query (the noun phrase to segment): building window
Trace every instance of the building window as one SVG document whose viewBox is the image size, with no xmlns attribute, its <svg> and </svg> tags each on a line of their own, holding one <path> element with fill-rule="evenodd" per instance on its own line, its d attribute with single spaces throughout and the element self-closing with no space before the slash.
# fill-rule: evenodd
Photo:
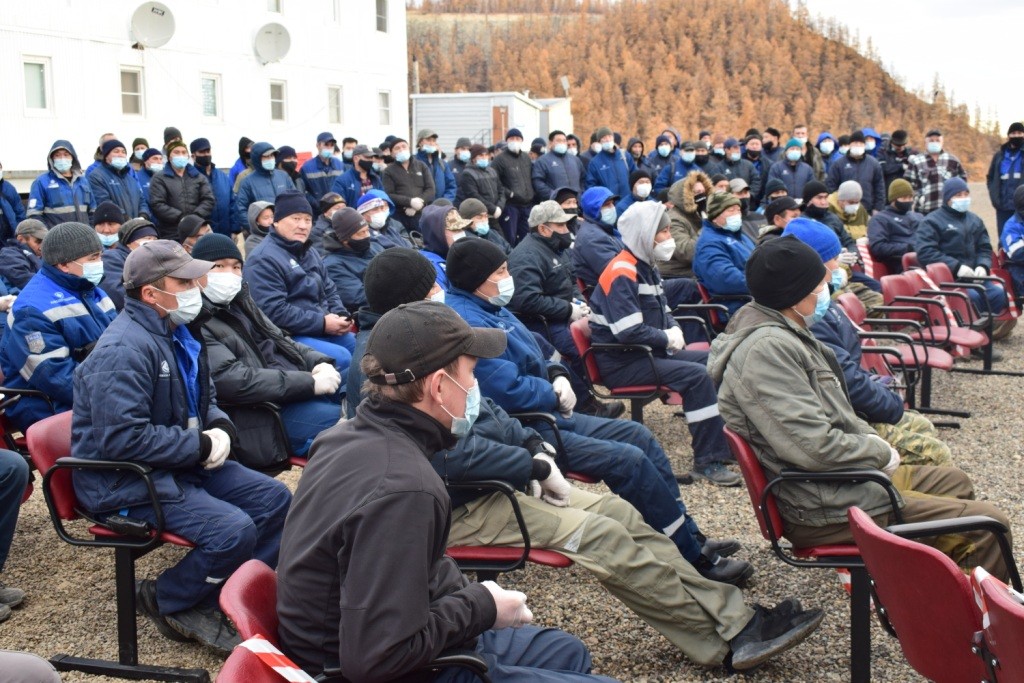
<svg viewBox="0 0 1024 683">
<path fill-rule="evenodd" d="M 379 111 L 379 123 L 384 126 L 391 125 L 391 114 L 390 91 L 379 91 L 378 95 Z"/>
<path fill-rule="evenodd" d="M 204 117 L 220 117 L 219 103 L 220 75 L 208 74 L 201 75 L 201 91 L 202 113 Z"/>
<path fill-rule="evenodd" d="M 122 108 L 122 114 L 143 115 L 143 76 L 141 68 L 122 68 L 120 73 Z"/>
<path fill-rule="evenodd" d="M 340 86 L 328 86 L 328 100 L 329 122 L 333 124 L 343 124 L 343 88 Z"/>
<path fill-rule="evenodd" d="M 376 0 L 376 25 L 377 31 L 386 33 L 388 30 L 388 0 Z"/>
<path fill-rule="evenodd" d="M 286 102 L 285 100 L 286 94 L 285 82 L 270 82 L 270 89 L 271 121 L 285 121 Z"/>
<path fill-rule="evenodd" d="M 51 105 L 49 78 L 49 58 L 30 58 L 23 61 L 25 94 L 25 107 L 36 112 L 49 110 Z"/>
<path fill-rule="evenodd" d="M 283 0 L 267 0 L 267 11 L 277 13 L 282 13 Z"/>
</svg>

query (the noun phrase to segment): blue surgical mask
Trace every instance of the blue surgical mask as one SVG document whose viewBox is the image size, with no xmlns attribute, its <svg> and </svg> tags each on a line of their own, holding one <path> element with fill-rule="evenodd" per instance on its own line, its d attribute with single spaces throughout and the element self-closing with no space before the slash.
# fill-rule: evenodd
<svg viewBox="0 0 1024 683">
<path fill-rule="evenodd" d="M 693 163 L 696 156 L 695 152 L 681 152 L 681 159 L 686 163 Z"/>
<path fill-rule="evenodd" d="M 353 151 L 352 149 L 348 149 L 343 151 L 342 155 L 343 157 L 346 161 L 350 161 L 353 157 Z"/>
<path fill-rule="evenodd" d="M 937 154 L 941 153 L 942 149 L 942 142 L 930 141 L 926 143 L 927 152 L 931 154 Z"/>
<path fill-rule="evenodd" d="M 605 152 L 612 152 L 615 147 L 614 141 L 607 141 L 605 142 L 601 142 L 601 150 Z"/>
<path fill-rule="evenodd" d="M 952 199 L 949 206 L 954 210 L 961 213 L 966 213 L 970 207 L 971 203 L 971 199 L 970 197 L 960 198 Z"/>
<path fill-rule="evenodd" d="M 272 159 L 264 159 L 260 162 L 263 169 L 269 171 L 273 171 L 276 165 L 275 160 L 271 158 Z"/>
<path fill-rule="evenodd" d="M 53 162 L 54 169 L 61 173 L 65 173 L 71 169 L 72 165 L 72 159 L 54 159 Z"/>
<path fill-rule="evenodd" d="M 814 312 L 809 316 L 802 316 L 807 326 L 810 327 L 823 319 L 829 308 L 830 300 L 830 293 L 828 287 L 824 287 L 818 292 Z"/>
<path fill-rule="evenodd" d="M 409 160 L 411 155 L 408 150 L 404 150 L 399 152 L 394 155 L 395 160 L 399 163 L 404 163 Z"/>
<path fill-rule="evenodd" d="M 134 156 L 137 160 L 142 161 L 143 155 L 146 150 L 144 149 L 134 150 Z"/>
<path fill-rule="evenodd" d="M 374 162 L 373 167 L 374 171 L 380 173 L 385 170 L 386 166 L 383 162 Z"/>
<path fill-rule="evenodd" d="M 739 214 L 735 214 L 727 217 L 723 228 L 728 231 L 733 232 L 739 232 L 742 227 L 742 216 Z"/>
<path fill-rule="evenodd" d="M 421 145 L 421 149 L 424 153 L 429 155 L 433 154 L 437 152 L 437 147 L 432 145 Z"/>
<path fill-rule="evenodd" d="M 831 140 L 827 139 L 820 142 L 819 148 L 822 154 L 829 155 L 834 151 L 834 144 Z"/>
<path fill-rule="evenodd" d="M 601 222 L 610 225 L 614 225 L 617 218 L 617 211 L 615 207 L 609 207 L 601 210 L 600 217 Z"/>
<path fill-rule="evenodd" d="M 449 415 L 453 421 L 449 431 L 457 438 L 463 438 L 469 433 L 479 414 L 481 398 L 478 382 L 474 381 L 474 385 L 468 390 L 463 387 L 445 371 L 445 375 L 457 386 L 464 391 L 467 395 L 464 417 L 457 417 L 453 415 L 442 404 L 440 408 Z"/>
<path fill-rule="evenodd" d="M 659 155 L 664 158 L 667 158 L 671 152 L 672 148 L 668 145 L 661 145 L 657 147 L 657 149 Z"/>
<path fill-rule="evenodd" d="M 793 148 L 786 152 L 786 158 L 791 161 L 799 161 L 803 153 L 797 148 Z"/>
<path fill-rule="evenodd" d="M 475 223 L 473 227 L 474 230 L 477 235 L 482 237 L 487 235 L 490 230 L 489 222 L 485 220 L 478 223 Z"/>
<path fill-rule="evenodd" d="M 741 156 L 739 152 L 734 152 L 729 154 L 729 159 L 734 162 L 735 162 L 739 161 Z"/>
<path fill-rule="evenodd" d="M 102 261 L 99 261 L 80 263 L 76 261 L 82 267 L 83 271 L 82 277 L 94 285 L 98 285 L 102 281 L 104 273 L 104 266 Z"/>
<path fill-rule="evenodd" d="M 108 248 L 112 246 L 117 243 L 118 239 L 118 234 L 117 233 L 108 235 L 102 234 L 97 234 L 103 247 Z"/>
<path fill-rule="evenodd" d="M 848 279 L 845 270 L 841 269 L 832 270 L 831 275 L 831 284 L 834 290 L 838 291 L 845 287 Z"/>
<path fill-rule="evenodd" d="M 183 169 L 187 166 L 189 162 L 189 157 L 176 156 L 171 158 L 171 162 L 172 166 L 176 169 Z"/>
<path fill-rule="evenodd" d="M 556 143 L 553 147 L 553 153 L 560 155 L 564 155 L 567 151 L 567 144 L 563 143 Z"/>
<path fill-rule="evenodd" d="M 498 294 L 495 296 L 487 297 L 487 301 L 494 306 L 503 307 L 507 305 L 512 299 L 515 289 L 513 277 L 510 275 L 496 282 L 489 279 L 486 281 L 496 284 L 498 288 Z"/>
<path fill-rule="evenodd" d="M 111 159 L 109 163 L 113 167 L 118 170 L 122 170 L 128 165 L 128 161 L 127 157 L 121 156 L 116 156 Z"/>
<path fill-rule="evenodd" d="M 490 159 L 478 159 L 476 162 L 477 167 L 484 169 L 488 168 L 490 164 Z"/>
<path fill-rule="evenodd" d="M 322 159 L 330 159 L 333 154 L 333 149 L 330 147 L 325 147 L 320 150 L 319 155 Z"/>
<path fill-rule="evenodd" d="M 471 157 L 470 151 L 466 150 L 462 150 L 457 155 L 458 159 L 464 163 L 469 161 Z"/>
<path fill-rule="evenodd" d="M 571 156 L 577 156 L 579 152 L 578 148 L 573 147 L 575 148 L 570 148 L 567 153 Z"/>
</svg>

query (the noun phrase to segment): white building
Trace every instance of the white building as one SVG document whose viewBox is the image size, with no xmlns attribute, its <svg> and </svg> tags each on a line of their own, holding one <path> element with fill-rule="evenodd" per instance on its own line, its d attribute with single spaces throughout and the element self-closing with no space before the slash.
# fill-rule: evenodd
<svg viewBox="0 0 1024 683">
<path fill-rule="evenodd" d="M 412 128 L 414 136 L 419 130 L 430 129 L 438 134 L 440 148 L 452 152 L 458 138 L 467 136 L 472 142 L 487 146 L 503 141 L 509 128 L 519 128 L 527 145 L 536 137 L 546 138 L 551 129 L 572 132 L 573 122 L 569 98 L 536 100 L 518 92 L 479 92 L 475 93 L 440 93 L 411 95 L 413 114 Z"/>
<path fill-rule="evenodd" d="M 225 169 L 234 163 L 240 136 L 296 147 L 301 157 L 315 149 L 316 135 L 325 130 L 375 145 L 388 134 L 408 134 L 407 38 L 404 0 L 127 0 L 45 0 L 39 4 L 17 0 L 2 0 L 0 11 L 0 162 L 19 190 L 26 192 L 33 176 L 45 168 L 46 154 L 54 139 L 68 139 L 75 146 L 84 167 L 90 163 L 100 135 L 112 131 L 129 148 L 134 137 L 145 137 L 153 148 L 162 146 L 164 126 L 179 127 L 186 142 L 201 136 L 211 140 L 215 164 Z"/>
</svg>

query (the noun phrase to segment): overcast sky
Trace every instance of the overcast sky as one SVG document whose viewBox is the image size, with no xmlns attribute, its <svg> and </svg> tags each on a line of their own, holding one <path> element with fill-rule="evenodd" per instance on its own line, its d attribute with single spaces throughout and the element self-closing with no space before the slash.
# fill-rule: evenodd
<svg viewBox="0 0 1024 683">
<path fill-rule="evenodd" d="M 975 103 L 980 104 L 983 117 L 991 105 L 1000 124 L 1000 134 L 1004 133 L 1010 122 L 1024 119 L 1024 88 L 1020 84 L 1018 73 L 1023 47 L 1019 32 L 1024 23 L 1024 3 L 1019 0 L 861 0 L 855 2 L 839 2 L 835 0 L 805 0 L 812 15 L 833 16 L 853 31 L 860 30 L 862 50 L 870 36 L 885 68 L 893 67 L 911 90 L 919 86 L 929 89 L 937 72 L 948 93 L 952 89 L 956 101 L 967 103 L 973 120 Z"/>
</svg>

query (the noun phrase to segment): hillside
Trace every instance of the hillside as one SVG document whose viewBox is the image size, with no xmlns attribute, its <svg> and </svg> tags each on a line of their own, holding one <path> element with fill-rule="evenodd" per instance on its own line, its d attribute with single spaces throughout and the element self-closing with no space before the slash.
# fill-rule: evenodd
<svg viewBox="0 0 1024 683">
<path fill-rule="evenodd" d="M 568 75 L 577 133 L 585 139 L 599 125 L 609 125 L 626 137 L 638 133 L 650 149 L 656 135 L 668 125 L 695 136 L 699 129 L 740 134 L 749 127 L 775 126 L 784 132 L 796 123 L 807 123 L 813 133 L 829 129 L 836 135 L 867 125 L 882 131 L 906 128 L 915 147 L 923 147 L 923 133 L 934 126 L 944 130 L 946 146 L 967 164 L 974 180 L 980 178 L 1000 138 L 973 128 L 967 105 L 953 103 L 940 87 L 925 96 L 908 92 L 873 59 L 860 55 L 844 27 L 811 20 L 800 7 L 795 12 L 782 0 L 425 0 L 421 6 L 408 8 L 409 58 L 419 60 L 421 92 L 463 92 L 497 90 L 529 90 L 533 97 L 563 97 L 560 76 Z"/>
</svg>

